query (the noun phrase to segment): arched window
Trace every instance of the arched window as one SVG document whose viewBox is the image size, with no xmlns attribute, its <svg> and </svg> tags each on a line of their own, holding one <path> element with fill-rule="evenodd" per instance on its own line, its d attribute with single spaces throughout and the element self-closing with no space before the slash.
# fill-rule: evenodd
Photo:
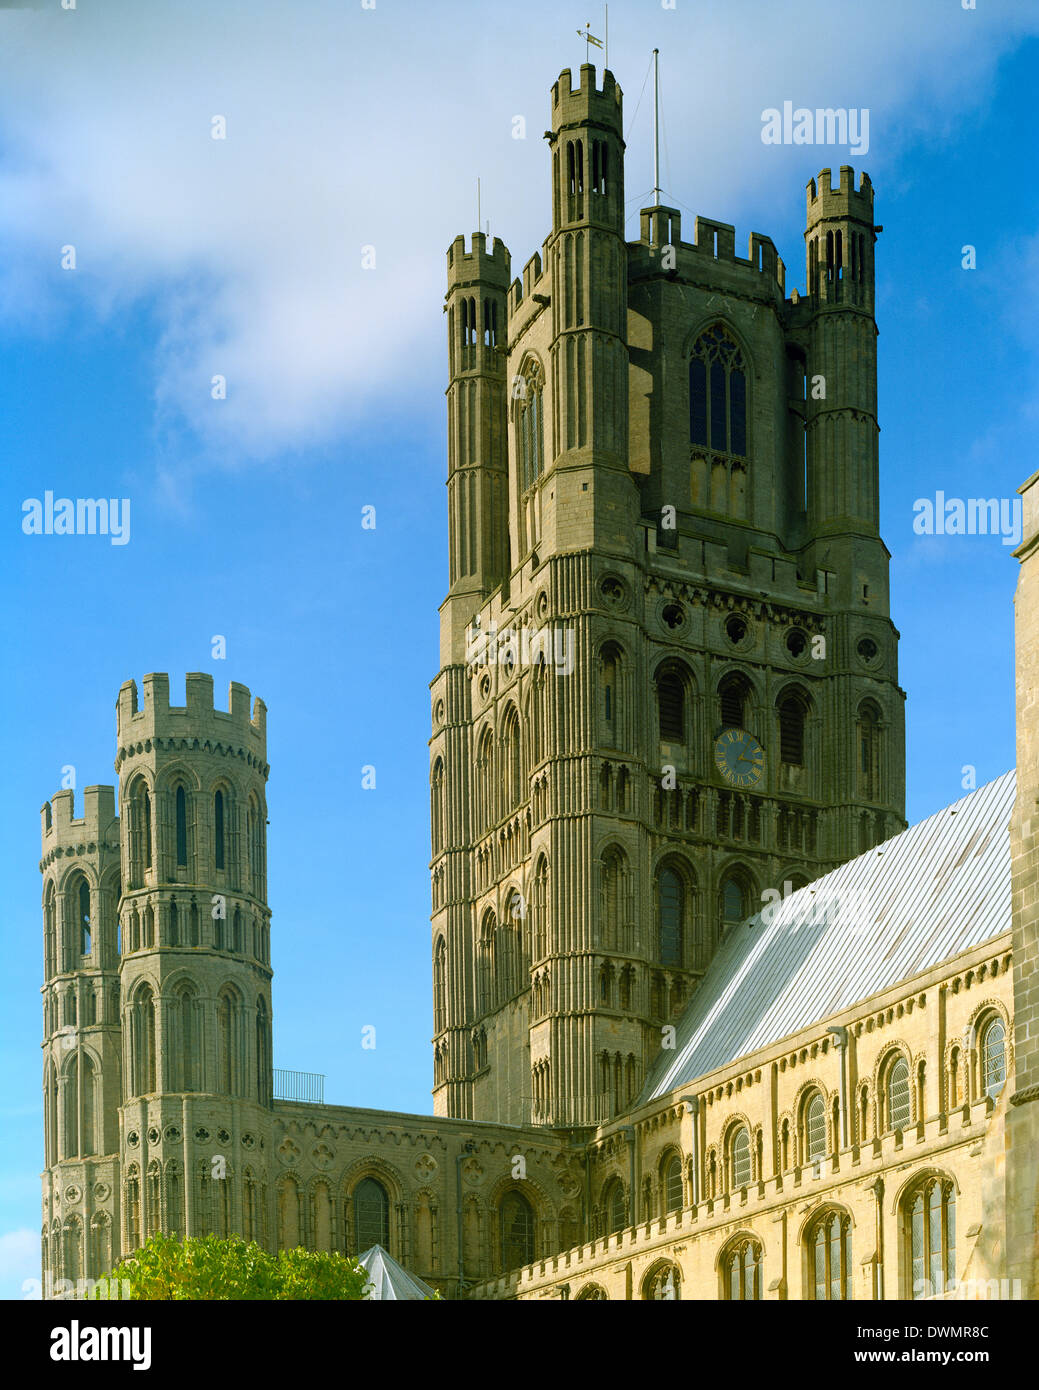
<svg viewBox="0 0 1039 1390">
<path fill-rule="evenodd" d="M 722 882 L 720 892 L 720 905 L 721 931 L 722 937 L 732 928 L 742 923 L 749 914 L 748 893 L 742 880 L 734 875 L 727 875 Z"/>
<path fill-rule="evenodd" d="M 238 1031 L 239 1016 L 238 1001 L 229 986 L 219 996 L 217 1007 L 218 1035 L 218 1084 L 226 1095 L 238 1094 L 238 1071 L 240 1063 Z"/>
<path fill-rule="evenodd" d="M 909 1124 L 911 1119 L 911 1096 L 909 1067 L 904 1058 L 900 1056 L 888 1065 L 886 1077 L 886 1109 L 887 1129 L 892 1130 L 900 1130 Z"/>
<path fill-rule="evenodd" d="M 490 1012 L 494 1005 L 495 991 L 495 941 L 496 925 L 494 913 L 490 911 L 484 916 L 478 948 L 477 973 L 477 1001 L 478 1011 L 481 1015 Z"/>
<path fill-rule="evenodd" d="M 526 492 L 537 482 L 543 471 L 544 462 L 543 425 L 543 377 L 540 366 L 535 363 L 525 375 L 519 378 L 522 388 L 517 398 L 516 430 L 519 458 L 521 491 Z"/>
<path fill-rule="evenodd" d="M 251 794 L 249 801 L 248 822 L 250 869 L 250 878 L 253 894 L 263 902 L 265 897 L 265 814 L 257 798 Z"/>
<path fill-rule="evenodd" d="M 661 964 L 681 966 L 683 962 L 683 935 L 685 896 L 684 885 L 680 876 L 674 869 L 665 866 L 659 873 L 657 897 L 658 905 L 658 929 L 659 959 Z"/>
<path fill-rule="evenodd" d="M 760 1300 L 762 1296 L 762 1247 L 755 1239 L 743 1237 L 737 1240 L 726 1249 L 722 1260 L 723 1298 L 732 1301 Z"/>
<path fill-rule="evenodd" d="M 816 1300 L 850 1300 L 853 1295 L 853 1271 L 851 1255 L 851 1222 L 847 1214 L 827 1209 L 813 1219 L 806 1232 L 806 1247 L 809 1263 L 808 1296 Z"/>
<path fill-rule="evenodd" d="M 154 1093 L 156 1089 L 155 1018 L 154 996 L 150 986 L 145 983 L 140 985 L 134 996 L 131 1011 L 131 1048 L 134 1095 L 141 1096 Z"/>
<path fill-rule="evenodd" d="M 870 700 L 860 705 L 856 725 L 858 784 L 858 795 L 864 800 L 875 802 L 881 800 L 880 715 L 879 710 Z"/>
<path fill-rule="evenodd" d="M 1006 1039 L 1005 1026 L 998 1016 L 990 1019 L 983 1027 L 980 1040 L 981 1083 L 983 1094 L 994 1098 L 1001 1092 L 1006 1080 Z"/>
<path fill-rule="evenodd" d="M 534 1212 L 528 1200 L 521 1192 L 511 1191 L 502 1199 L 500 1210 L 502 1268 L 508 1271 L 531 1264 L 535 1257 L 535 1231 Z"/>
<path fill-rule="evenodd" d="M 519 720 L 514 707 L 510 706 L 503 721 L 502 742 L 502 770 L 504 778 L 505 806 L 506 811 L 512 811 L 520 805 L 522 798 L 521 757 Z"/>
<path fill-rule="evenodd" d="M 732 1132 L 729 1143 L 729 1158 L 731 1181 L 731 1188 L 736 1189 L 748 1186 L 752 1179 L 751 1142 L 749 1133 L 746 1127 L 741 1125 Z"/>
<path fill-rule="evenodd" d="M 590 1284 L 584 1286 L 577 1295 L 575 1301 L 608 1301 L 608 1296 L 605 1290 L 601 1286 L 594 1284 Z"/>
<path fill-rule="evenodd" d="M 548 918 L 548 868 L 547 861 L 543 856 L 539 858 L 534 878 L 532 907 L 533 947 L 535 960 L 541 960 L 547 952 Z"/>
<path fill-rule="evenodd" d="M 811 1163 L 824 1157 L 827 1151 L 826 1116 L 825 1103 L 821 1094 L 816 1090 L 805 1100 L 803 1108 L 803 1151 L 805 1163 Z"/>
<path fill-rule="evenodd" d="M 803 766 L 805 759 L 805 743 L 806 707 L 803 698 L 792 693 L 781 701 L 778 708 L 780 737 L 780 755 L 782 763 L 793 766 Z"/>
<path fill-rule="evenodd" d="M 715 324 L 700 335 L 693 347 L 689 370 L 690 412 L 690 441 L 716 451 L 742 457 L 747 453 L 746 396 L 746 378 L 742 356 L 735 341 L 720 324 Z"/>
<path fill-rule="evenodd" d="M 144 847 L 144 868 L 152 868 L 152 830 L 150 797 L 146 789 L 143 794 L 142 807 Z"/>
<path fill-rule="evenodd" d="M 660 740 L 664 742 L 685 742 L 686 737 L 685 722 L 685 695 L 684 684 L 681 674 L 674 668 L 666 668 L 657 674 L 656 685 Z"/>
<path fill-rule="evenodd" d="M 434 856 L 442 852 L 444 841 L 444 807 L 443 803 L 444 785 L 444 764 L 438 757 L 434 765 L 431 780 L 431 832 L 432 852 Z"/>
<path fill-rule="evenodd" d="M 223 790 L 216 790 L 214 797 L 214 864 L 216 869 L 221 870 L 225 869 L 225 802 Z"/>
<path fill-rule="evenodd" d="M 665 1212 L 677 1211 L 683 1208 L 683 1180 L 681 1159 L 677 1154 L 673 1154 L 666 1158 L 661 1171 L 662 1187 L 662 1205 Z"/>
<path fill-rule="evenodd" d="M 940 1295 L 955 1286 L 956 1275 L 955 1252 L 955 1191 L 951 1180 L 936 1176 L 926 1179 L 907 1194 L 902 1205 L 904 1227 L 905 1267 L 912 1287 L 906 1291 L 906 1296 L 917 1299 Z"/>
<path fill-rule="evenodd" d="M 609 949 L 619 949 L 621 944 L 626 878 L 625 859 L 622 851 L 615 847 L 611 847 L 604 852 L 600 864 L 602 942 Z"/>
<path fill-rule="evenodd" d="M 745 728 L 747 706 L 750 689 L 745 678 L 736 674 L 726 677 L 719 688 L 719 709 L 721 725 L 726 728 Z"/>
<path fill-rule="evenodd" d="M 45 943 L 45 968 L 46 976 L 49 980 L 57 971 L 57 897 L 53 880 L 48 879 L 45 890 L 44 909 Z"/>
<path fill-rule="evenodd" d="M 643 1284 L 643 1299 L 647 1301 L 672 1301 L 680 1299 L 680 1288 L 681 1276 L 678 1266 L 668 1261 L 654 1266 L 646 1277 Z"/>
<path fill-rule="evenodd" d="M 603 1205 L 606 1221 L 606 1229 L 608 1234 L 614 1234 L 626 1228 L 628 1224 L 628 1206 L 624 1187 L 622 1182 L 616 1178 L 611 1181 L 604 1196 Z"/>
<path fill-rule="evenodd" d="M 355 1240 L 358 1254 L 363 1254 L 376 1244 L 388 1250 L 389 1246 L 389 1199 L 383 1185 L 373 1178 L 367 1176 L 356 1187 L 353 1198 L 354 1210 Z"/>
<path fill-rule="evenodd" d="M 78 896 L 79 945 L 81 955 L 90 955 L 92 947 L 92 938 L 90 904 L 90 890 L 86 879 L 82 878 L 79 883 Z"/>
<path fill-rule="evenodd" d="M 51 1166 L 58 1161 L 58 1083 L 56 1070 L 53 1061 L 48 1061 L 45 1075 L 45 1154 L 47 1166 Z"/>
<path fill-rule="evenodd" d="M 489 726 L 484 729 L 479 741 L 476 768 L 476 782 L 480 833 L 484 833 L 494 825 L 496 820 L 494 786 L 494 747 L 492 734 Z"/>
<path fill-rule="evenodd" d="M 179 938 L 180 929 L 179 914 L 178 904 L 175 899 L 171 899 L 169 907 L 169 914 L 168 918 L 169 924 L 168 945 L 177 947 L 180 943 Z"/>
<path fill-rule="evenodd" d="M 439 1034 L 446 1026 L 446 947 L 443 937 L 438 937 L 434 952 L 434 1030 Z"/>
<path fill-rule="evenodd" d="M 185 787 L 178 785 L 175 795 L 175 822 L 176 862 L 177 866 L 186 866 L 188 861 L 187 856 L 187 811 Z"/>
<path fill-rule="evenodd" d="M 270 1029 L 266 1001 L 261 997 L 257 1002 L 256 1021 L 257 1089 L 257 1095 L 260 1103 L 266 1105 L 270 1104 L 272 1096 L 271 1078 Z"/>
<path fill-rule="evenodd" d="M 174 991 L 170 1018 L 172 1037 L 168 1055 L 173 1073 L 170 1089 L 174 1091 L 191 1092 L 199 1089 L 198 1069 L 201 1041 L 197 1012 L 198 1004 L 194 988 L 185 982 L 177 986 Z"/>
</svg>

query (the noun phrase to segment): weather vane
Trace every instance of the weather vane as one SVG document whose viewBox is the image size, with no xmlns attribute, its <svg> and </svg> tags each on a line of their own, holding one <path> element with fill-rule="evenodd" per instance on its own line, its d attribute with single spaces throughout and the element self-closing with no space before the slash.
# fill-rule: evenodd
<svg viewBox="0 0 1039 1390">
<path fill-rule="evenodd" d="M 598 48 L 603 48 L 603 42 L 592 34 L 590 28 L 590 21 L 587 21 L 585 30 L 580 30 L 576 31 L 580 37 L 584 38 L 586 42 L 586 64 L 590 59 L 590 46 L 594 45 Z"/>
</svg>

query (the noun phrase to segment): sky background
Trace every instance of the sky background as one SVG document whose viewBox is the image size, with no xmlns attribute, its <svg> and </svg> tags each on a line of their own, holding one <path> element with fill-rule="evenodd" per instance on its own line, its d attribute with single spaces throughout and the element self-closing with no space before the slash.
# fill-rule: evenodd
<svg viewBox="0 0 1039 1390">
<path fill-rule="evenodd" d="M 275 1066 L 325 1073 L 328 1102 L 428 1113 L 432 1078 L 427 796 L 428 684 L 438 665 L 437 608 L 446 590 L 444 275 L 448 243 L 475 228 L 478 175 L 484 221 L 511 249 L 515 275 L 549 232 L 548 90 L 561 69 L 585 61 L 579 26 L 602 32 L 602 6 L 417 0 L 180 3 L 0 3 L 0 601 L 2 608 L 0 867 L 6 886 L 0 1004 L 0 1297 L 17 1297 L 39 1270 L 39 1171 L 42 1164 L 39 811 L 71 763 L 78 787 L 114 781 L 115 698 L 122 681 L 165 670 L 180 704 L 185 671 L 212 671 L 222 707 L 230 679 L 243 682 L 269 706 L 269 897 L 273 910 Z M 664 201 L 693 213 L 736 224 L 739 255 L 751 230 L 771 235 L 787 265 L 787 288 L 803 287 L 804 184 L 822 167 L 867 168 L 876 188 L 882 515 L 907 700 L 908 818 L 912 823 L 961 795 L 965 764 L 982 784 L 1014 765 L 1012 603 L 1016 563 L 998 537 L 918 537 L 911 529 L 916 498 L 1008 496 L 1036 469 L 1039 290 L 1034 96 L 1039 58 L 1039 14 L 1033 0 L 790 3 L 616 0 L 610 6 L 610 63 L 624 91 L 629 238 L 653 182 L 650 50 L 661 48 Z M 870 151 L 762 144 L 762 111 L 784 103 L 870 109 Z M 54 495 L 131 498 L 131 540 L 22 535 L 22 500 Z M 213 374 L 227 377 L 227 400 L 210 399 Z M 361 790 L 363 764 L 376 766 L 377 790 Z M 376 506 L 376 530 L 360 528 L 363 505 Z M 227 660 L 210 659 L 215 634 L 226 637 Z M 962 269 L 963 246 L 976 246 L 977 269 Z M 359 1046 L 366 1024 L 377 1027 L 376 1049 Z M 211 139 L 213 116 L 225 117 L 227 139 Z M 77 269 L 61 269 L 62 248 L 72 245 Z"/>
</svg>

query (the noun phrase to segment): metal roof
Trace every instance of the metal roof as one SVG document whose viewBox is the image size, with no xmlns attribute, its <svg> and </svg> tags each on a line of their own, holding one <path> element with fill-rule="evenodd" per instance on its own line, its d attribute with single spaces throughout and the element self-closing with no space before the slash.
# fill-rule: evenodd
<svg viewBox="0 0 1039 1390">
<path fill-rule="evenodd" d="M 728 935 L 677 1025 L 675 1050 L 662 1051 L 650 1072 L 640 1100 L 645 1103 L 848 1008 L 1011 929 L 1011 901 L 1009 827 L 1015 796 L 1015 771 L 1008 773 L 760 912 Z"/>
</svg>

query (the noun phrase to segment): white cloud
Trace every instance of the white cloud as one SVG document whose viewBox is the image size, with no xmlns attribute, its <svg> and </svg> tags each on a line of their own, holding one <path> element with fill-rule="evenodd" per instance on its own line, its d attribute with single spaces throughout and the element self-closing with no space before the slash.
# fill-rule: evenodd
<svg viewBox="0 0 1039 1390">
<path fill-rule="evenodd" d="M 547 89 L 564 63 L 582 62 L 583 50 L 547 1 L 516 10 L 465 0 L 437 7 L 384 3 L 369 12 L 340 0 L 231 0 L 163 6 L 108 0 L 105 6 L 5 13 L 0 19 L 0 313 L 47 332 L 62 331 L 76 311 L 119 325 L 128 306 L 148 306 L 155 329 L 151 365 L 158 433 L 188 425 L 227 461 L 333 440 L 353 422 L 408 410 L 404 384 L 427 403 L 443 385 L 442 294 L 446 246 L 475 221 L 475 180 L 484 178 L 484 214 L 510 245 L 517 273 L 548 231 Z M 1035 21 L 1030 0 L 1011 0 L 995 14 L 962 11 L 945 0 L 882 0 L 835 15 L 831 0 L 807 0 L 794 9 L 736 0 L 721 11 L 612 6 L 611 63 L 626 91 L 626 121 L 630 124 L 652 44 L 662 46 L 669 185 L 680 199 L 726 221 L 752 209 L 757 229 L 778 197 L 799 201 L 806 152 L 766 149 L 760 143 L 760 112 L 781 102 L 872 107 L 870 172 L 890 162 L 909 139 L 940 138 L 984 99 L 998 59 Z M 648 91 L 629 147 L 627 193 L 634 201 L 650 178 Z M 76 245 L 77 272 L 58 270 L 59 247 Z M 210 399 L 210 379 L 220 373 L 229 381 L 227 401 Z M 528 140 L 511 139 L 512 116 L 526 116 Z M 214 115 L 227 117 L 227 140 L 209 138 Z M 361 270 L 361 246 L 376 247 L 377 269 Z M 811 166 L 847 161 L 847 152 L 826 150 Z"/>
<path fill-rule="evenodd" d="M 32 1295 L 33 1290 L 24 1287 L 26 1281 L 34 1281 L 35 1296 L 39 1297 L 40 1265 L 40 1233 L 27 1229 L 18 1229 L 0 1235 L 0 1299 L 22 1299 Z"/>
</svg>

